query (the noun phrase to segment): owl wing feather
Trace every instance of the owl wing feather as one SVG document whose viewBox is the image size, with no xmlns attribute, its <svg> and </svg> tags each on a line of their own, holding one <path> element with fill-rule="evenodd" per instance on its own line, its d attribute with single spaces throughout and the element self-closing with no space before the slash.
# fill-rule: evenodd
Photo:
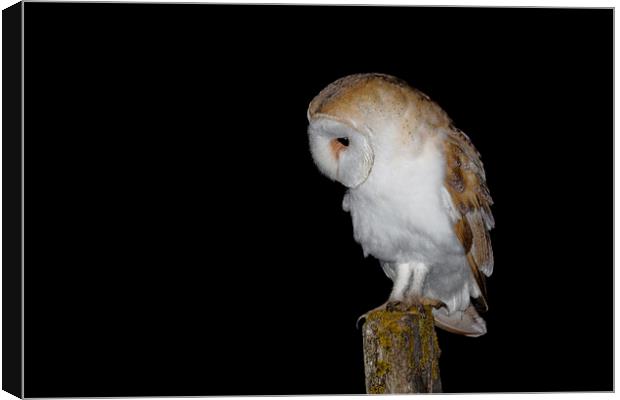
<svg viewBox="0 0 620 400">
<path fill-rule="evenodd" d="M 485 277 L 492 274 L 494 262 L 489 232 L 494 226 L 494 220 L 490 207 L 493 203 L 486 182 L 485 172 L 479 154 L 465 133 L 451 126 L 445 139 L 444 146 L 446 157 L 446 173 L 444 185 L 449 194 L 455 209 L 456 216 L 454 226 L 455 232 L 465 251 L 470 268 L 481 292 L 480 300 L 484 309 L 488 309 L 486 298 Z"/>
</svg>

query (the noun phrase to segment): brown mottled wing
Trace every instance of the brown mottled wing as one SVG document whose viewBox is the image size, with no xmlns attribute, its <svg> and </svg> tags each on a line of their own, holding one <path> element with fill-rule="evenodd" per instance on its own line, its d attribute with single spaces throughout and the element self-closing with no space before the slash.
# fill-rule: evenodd
<svg viewBox="0 0 620 400">
<path fill-rule="evenodd" d="M 470 267 L 482 293 L 481 300 L 485 309 L 487 308 L 486 297 L 485 276 L 490 276 L 493 270 L 493 255 L 489 233 L 494 226 L 494 220 L 490 207 L 493 203 L 486 183 L 486 179 L 480 155 L 466 135 L 458 129 L 452 127 L 444 143 L 446 158 L 446 169 L 445 186 L 451 197 L 457 216 L 455 224 L 455 231 L 465 250 Z"/>
</svg>

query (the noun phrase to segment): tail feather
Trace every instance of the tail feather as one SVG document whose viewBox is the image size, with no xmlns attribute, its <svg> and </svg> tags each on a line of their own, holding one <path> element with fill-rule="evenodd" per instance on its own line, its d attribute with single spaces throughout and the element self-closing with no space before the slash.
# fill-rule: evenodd
<svg viewBox="0 0 620 400">
<path fill-rule="evenodd" d="M 477 337 L 483 335 L 487 332 L 486 324 L 483 318 L 479 315 L 474 306 L 470 305 L 465 311 L 456 311 L 449 314 L 445 307 L 433 310 L 433 314 L 435 321 L 435 325 L 440 328 L 450 332 L 471 337 Z"/>
</svg>

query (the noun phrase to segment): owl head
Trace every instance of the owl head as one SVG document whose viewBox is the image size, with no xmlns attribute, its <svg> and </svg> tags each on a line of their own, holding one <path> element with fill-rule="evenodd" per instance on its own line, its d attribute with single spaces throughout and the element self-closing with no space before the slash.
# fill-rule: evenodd
<svg viewBox="0 0 620 400">
<path fill-rule="evenodd" d="M 447 115 L 426 96 L 399 79 L 385 74 L 371 73 L 350 75 L 333 82 L 320 92 L 310 103 L 307 114 L 309 122 L 308 132 L 311 154 L 320 171 L 325 175 L 349 188 L 356 188 L 365 182 L 369 175 L 377 158 L 387 153 L 394 154 L 398 146 L 413 146 L 435 131 L 434 126 L 449 123 Z"/>
</svg>

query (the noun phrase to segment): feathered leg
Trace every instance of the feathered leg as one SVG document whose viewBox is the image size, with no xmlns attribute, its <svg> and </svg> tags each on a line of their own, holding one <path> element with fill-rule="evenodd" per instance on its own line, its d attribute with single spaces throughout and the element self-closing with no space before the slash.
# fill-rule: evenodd
<svg viewBox="0 0 620 400">
<path fill-rule="evenodd" d="M 421 305 L 430 305 L 436 308 L 443 306 L 442 302 L 432 299 L 427 299 L 423 297 L 423 287 L 429 267 L 422 263 L 413 262 L 397 264 L 388 270 L 386 266 L 384 266 L 386 273 L 394 282 L 392 291 L 387 302 L 369 311 L 362 315 L 357 319 L 356 326 L 359 326 L 359 321 L 366 318 L 372 312 L 381 310 L 406 312 Z"/>
</svg>

